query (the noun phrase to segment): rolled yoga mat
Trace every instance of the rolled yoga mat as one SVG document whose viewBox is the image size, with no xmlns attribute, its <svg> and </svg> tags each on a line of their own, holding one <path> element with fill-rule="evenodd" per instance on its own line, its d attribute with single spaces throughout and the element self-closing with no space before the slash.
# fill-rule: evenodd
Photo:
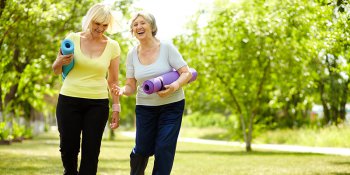
<svg viewBox="0 0 350 175">
<path fill-rule="evenodd" d="M 61 53 L 64 55 L 66 55 L 74 53 L 74 45 L 73 41 L 69 39 L 66 39 L 61 42 Z M 62 68 L 62 79 L 64 80 L 67 76 L 68 74 L 72 69 L 74 65 L 74 59 L 70 62 L 71 63 L 67 65 L 63 65 Z"/>
<path fill-rule="evenodd" d="M 148 94 L 151 94 L 158 91 L 163 90 L 165 85 L 168 85 L 175 81 L 179 78 L 179 73 L 176 71 L 172 71 L 157 77 L 147 80 L 143 83 L 143 91 Z M 192 77 L 189 81 L 188 83 L 189 83 L 196 80 L 197 76 L 197 72 L 195 69 L 191 68 L 190 69 L 191 74 L 192 72 Z"/>
</svg>

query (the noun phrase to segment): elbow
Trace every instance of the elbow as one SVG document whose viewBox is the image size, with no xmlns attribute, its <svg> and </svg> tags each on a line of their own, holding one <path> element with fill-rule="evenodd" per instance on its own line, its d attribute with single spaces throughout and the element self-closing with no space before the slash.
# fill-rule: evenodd
<svg viewBox="0 0 350 175">
<path fill-rule="evenodd" d="M 52 67 L 52 69 L 55 75 L 57 75 L 61 74 L 62 70 L 63 69 L 58 68 L 56 64 L 53 64 Z"/>
<path fill-rule="evenodd" d="M 59 75 L 61 72 L 54 68 L 52 68 L 55 75 Z"/>
</svg>

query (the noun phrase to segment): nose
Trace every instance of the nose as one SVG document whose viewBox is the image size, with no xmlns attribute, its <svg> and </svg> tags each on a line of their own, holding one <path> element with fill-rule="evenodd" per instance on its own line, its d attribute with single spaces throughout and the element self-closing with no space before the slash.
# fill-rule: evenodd
<svg viewBox="0 0 350 175">
<path fill-rule="evenodd" d="M 138 29 L 142 28 L 142 25 L 141 24 L 137 24 L 136 27 Z"/>
</svg>

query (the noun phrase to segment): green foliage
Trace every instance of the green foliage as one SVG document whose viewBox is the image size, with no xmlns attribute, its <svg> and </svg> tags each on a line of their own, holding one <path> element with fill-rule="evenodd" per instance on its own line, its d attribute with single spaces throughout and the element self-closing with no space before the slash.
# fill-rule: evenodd
<svg viewBox="0 0 350 175">
<path fill-rule="evenodd" d="M 192 114 L 184 116 L 183 119 L 184 125 L 188 127 L 197 127 L 201 128 L 210 127 L 227 128 L 225 129 L 232 128 L 233 126 L 237 126 L 236 129 L 238 126 L 238 120 L 233 116 L 223 116 L 222 114 L 218 113 L 209 113 L 205 114 L 198 112 L 197 112 L 192 113 Z"/>
<path fill-rule="evenodd" d="M 301 0 L 287 1 L 268 0 L 268 1 L 249 0 L 242 2 L 233 2 L 222 0 L 216 0 L 214 10 L 205 10 L 199 11 L 189 24 L 189 35 L 176 37 L 175 41 L 186 60 L 190 60 L 189 65 L 198 69 L 199 75 L 198 81 L 192 85 L 186 95 L 190 97 L 189 107 L 190 113 L 196 111 L 203 111 L 207 112 L 211 109 L 223 114 L 233 114 L 238 116 L 245 140 L 249 142 L 254 133 L 253 128 L 259 129 L 267 129 L 287 127 L 292 128 L 309 124 L 310 112 L 313 104 L 323 104 L 327 123 L 338 123 L 344 119 L 349 86 L 348 46 L 349 14 L 333 10 L 337 5 L 323 1 L 305 1 Z M 199 26 L 200 19 L 206 19 L 208 24 Z M 349 6 L 345 2 L 344 7 Z"/>
<path fill-rule="evenodd" d="M 349 126 L 345 125 L 337 126 L 332 126 L 321 128 L 314 129 L 312 128 L 287 129 L 278 129 L 260 133 L 255 139 L 255 143 L 274 144 L 279 144 L 300 145 L 307 146 L 330 147 L 339 147 L 348 148 L 350 145 L 349 139 L 350 134 L 350 130 Z"/>
<path fill-rule="evenodd" d="M 33 138 L 34 134 L 33 136 L 33 128 L 31 127 L 25 127 L 23 134 L 23 138 L 28 139 L 29 139 Z M 48 130 L 45 130 L 45 132 L 48 132 Z"/>
<path fill-rule="evenodd" d="M 13 139 L 17 139 L 25 137 L 24 136 L 25 130 L 25 126 L 21 125 L 17 124 L 19 123 L 14 122 L 13 124 L 12 122 L 12 130 L 11 134 L 13 138 Z"/>
<path fill-rule="evenodd" d="M 339 124 L 345 120 L 345 105 L 348 101 L 350 84 L 350 52 L 349 1 L 319 0 L 312 1 L 298 0 L 287 1 L 271 0 L 264 1 L 252 0 L 241 1 L 216 0 L 212 9 L 200 9 L 188 24 L 188 34 L 179 36 L 174 41 L 190 66 L 198 70 L 198 81 L 185 86 L 186 100 L 186 112 L 190 125 L 201 126 L 213 125 L 223 127 L 231 127 L 231 132 L 241 136 L 253 129 L 253 136 L 265 130 L 280 128 L 297 128 L 310 124 L 310 111 L 313 104 L 322 104 L 325 114 L 322 125 Z M 62 82 L 60 78 L 52 74 L 51 65 L 56 57 L 60 42 L 68 33 L 80 31 L 81 20 L 90 6 L 96 2 L 92 0 L 80 1 L 7 0 L 2 2 L 0 10 L 0 110 L 4 121 L 10 121 L 15 116 L 23 116 L 28 120 L 34 118 L 33 111 L 40 111 L 46 116 L 53 113 L 59 88 Z M 125 60 L 128 49 L 134 45 L 134 41 L 126 37 L 127 31 L 109 36 L 119 42 L 122 51 L 120 69 L 120 86 L 125 83 Z M 121 97 L 123 111 L 121 115 L 122 124 L 132 128 L 134 121 L 135 96 L 126 98 Z M 124 15 L 124 21 L 130 17 L 131 1 L 117 0 L 112 8 Z M 212 117 L 204 118 L 200 114 L 210 114 Z M 204 18 L 206 25 L 201 24 Z"/>
<path fill-rule="evenodd" d="M 349 66 L 348 48 L 349 44 L 348 36 L 350 35 L 349 28 L 348 13 L 342 13 L 336 10 L 339 6 L 339 4 L 333 4 L 333 6 L 328 6 L 326 11 L 319 12 L 323 20 L 315 25 L 315 29 L 317 29 L 314 42 L 310 40 L 306 45 L 308 45 L 313 56 L 309 67 L 312 72 L 314 73 L 310 74 L 313 78 L 313 84 L 315 85 L 319 95 L 316 100 L 323 105 L 325 117 L 323 123 L 326 124 L 338 124 L 345 120 L 345 105 L 348 101 L 349 79 L 349 71 L 345 68 Z M 334 5 L 335 10 L 331 11 Z M 324 42 L 317 42 L 318 39 Z M 349 6 L 344 4 L 344 7 Z"/>
<path fill-rule="evenodd" d="M 10 131 L 9 128 L 6 127 L 6 123 L 4 122 L 0 122 L 0 141 L 3 140 L 8 140 L 10 135 Z"/>
<path fill-rule="evenodd" d="M 0 69 L 0 109 L 3 113 L 4 120 L 12 120 L 13 116 L 24 116 L 27 120 L 35 118 L 33 111 L 39 111 L 45 116 L 49 116 L 55 110 L 57 95 L 62 82 L 60 77 L 53 74 L 51 66 L 55 59 L 59 48 L 60 42 L 68 33 L 81 31 L 81 22 L 83 17 L 91 6 L 95 1 L 91 0 L 81 1 L 77 0 L 71 1 L 65 0 L 59 1 L 25 0 L 8 0 L 2 2 L 0 14 L 0 56 L 1 60 Z M 114 3 L 113 8 L 123 14 L 125 18 L 129 16 L 128 8 L 133 1 L 127 1 L 121 0 Z M 124 38 L 121 33 L 109 36 L 119 42 L 122 50 L 122 59 L 126 57 L 127 48 L 130 44 Z M 132 113 L 128 108 L 123 108 L 126 113 L 125 118 Z"/>
<path fill-rule="evenodd" d="M 2 11 L 0 27 L 0 41 L 1 45 L 0 49 L 1 63 L 0 75 L 1 83 L 0 93 L 1 97 L 1 107 L 6 113 L 10 112 L 27 118 L 31 117 L 30 112 L 34 109 L 46 113 L 53 110 L 43 101 L 48 97 L 55 93 L 55 80 L 53 74 L 47 73 L 51 71 L 51 65 L 56 56 L 59 46 L 59 42 L 69 31 L 76 30 L 80 23 L 81 18 L 92 1 L 86 1 L 82 2 L 76 1 L 43 1 L 39 0 L 21 1 L 8 0 L 4 5 Z"/>
</svg>

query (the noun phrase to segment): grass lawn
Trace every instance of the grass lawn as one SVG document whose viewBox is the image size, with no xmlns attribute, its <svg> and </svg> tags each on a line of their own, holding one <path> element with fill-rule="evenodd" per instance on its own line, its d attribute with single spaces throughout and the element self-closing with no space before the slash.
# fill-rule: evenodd
<svg viewBox="0 0 350 175">
<path fill-rule="evenodd" d="M 242 148 L 238 147 L 207 145 L 191 143 L 185 143 L 179 142 L 175 159 L 172 175 L 257 175 L 261 174 L 272 175 L 302 175 L 306 174 L 315 175 L 322 175 L 326 174 L 335 175 L 350 175 L 350 157 L 317 154 L 291 153 L 255 150 L 253 153 L 246 153 Z M 60 160 L 58 134 L 54 132 L 43 134 L 32 140 L 26 140 L 21 143 L 14 143 L 11 145 L 0 145 L 0 175 L 39 175 L 62 174 L 62 165 Z M 122 137 L 117 133 L 117 139 L 113 141 L 104 140 L 102 144 L 98 173 L 100 175 L 129 175 L 129 154 L 134 143 L 133 139 Z M 151 174 L 154 159 L 152 157 L 149 162 L 146 172 L 147 175 Z"/>
</svg>

